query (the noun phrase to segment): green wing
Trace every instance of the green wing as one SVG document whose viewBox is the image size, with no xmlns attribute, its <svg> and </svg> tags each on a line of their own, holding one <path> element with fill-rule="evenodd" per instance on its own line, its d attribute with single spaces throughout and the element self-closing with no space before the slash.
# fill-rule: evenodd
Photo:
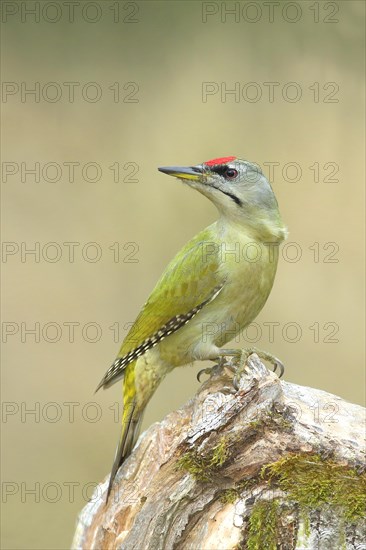
<svg viewBox="0 0 366 550">
<path fill-rule="evenodd" d="M 225 282 L 219 272 L 219 247 L 212 239 L 212 233 L 209 227 L 193 238 L 175 257 L 170 263 L 161 277 L 124 340 L 116 360 L 107 372 L 97 389 L 103 386 L 108 387 L 120 379 L 126 366 L 159 342 L 163 338 L 175 331 L 188 322 L 206 304 L 217 296 Z"/>
<path fill-rule="evenodd" d="M 199 234 L 186 245 L 170 263 L 155 287 L 123 342 L 118 356 L 120 357 L 142 344 L 144 340 L 152 336 L 171 319 L 179 315 L 183 316 L 207 299 L 210 295 L 221 282 L 218 275 L 219 259 L 216 245 L 212 247 L 208 238 L 210 233 L 206 230 Z"/>
</svg>

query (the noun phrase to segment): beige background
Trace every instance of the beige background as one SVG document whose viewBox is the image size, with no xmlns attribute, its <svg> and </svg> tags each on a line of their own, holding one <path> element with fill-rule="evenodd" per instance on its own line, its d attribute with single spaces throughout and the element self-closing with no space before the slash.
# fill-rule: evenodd
<svg viewBox="0 0 366 550">
<path fill-rule="evenodd" d="M 276 353 L 285 363 L 287 381 L 320 388 L 361 404 L 364 396 L 364 341 L 363 222 L 364 186 L 363 37 L 364 2 L 352 1 L 331 3 L 337 13 L 320 1 L 318 24 L 308 2 L 301 2 L 301 18 L 295 23 L 285 21 L 296 16 L 282 1 L 271 24 L 265 4 L 256 2 L 262 14 L 255 24 L 244 19 L 256 17 L 242 3 L 237 23 L 231 15 L 222 23 L 219 3 L 211 3 L 218 12 L 203 23 L 201 2 L 138 2 L 139 11 L 133 16 L 134 3 L 120 5 L 120 22 L 113 23 L 112 1 L 97 3 L 103 15 L 93 24 L 84 19 L 95 17 L 95 8 L 75 8 L 75 22 L 68 22 L 64 5 L 59 22 L 49 23 L 57 14 L 51 6 L 37 24 L 30 16 L 22 24 L 20 11 L 3 24 L 2 80 L 31 88 L 37 81 L 50 99 L 56 88 L 42 86 L 56 81 L 63 95 L 55 102 L 15 94 L 3 99 L 3 162 L 13 162 L 20 172 L 2 181 L 2 237 L 7 247 L 40 246 L 40 262 L 19 253 L 3 257 L 2 328 L 17 331 L 3 344 L 2 391 L 5 413 L 2 426 L 3 549 L 64 549 L 70 546 L 77 513 L 84 504 L 88 483 L 100 481 L 110 470 L 119 428 L 113 414 L 121 398 L 119 385 L 93 396 L 94 389 L 119 349 L 110 326 L 119 324 L 121 340 L 169 259 L 190 237 L 214 220 L 217 212 L 205 198 L 156 170 L 158 165 L 195 164 L 217 156 L 235 155 L 260 163 L 278 162 L 273 184 L 282 213 L 301 258 L 293 263 L 294 246 L 284 250 L 272 293 L 254 328 L 263 334 L 257 345 Z M 197 389 L 197 365 L 173 372 L 156 393 L 145 416 L 144 428 L 190 398 Z M 30 174 L 21 182 L 21 162 L 29 166 L 57 162 L 63 170 L 60 180 L 52 183 L 53 167 L 37 183 Z M 243 97 L 213 95 L 202 101 L 202 83 L 214 81 L 219 89 L 232 89 L 237 81 Z M 128 162 L 138 163 L 137 182 L 114 182 L 110 166 L 120 162 L 122 178 L 129 171 Z M 137 83 L 136 103 L 114 102 L 111 86 L 118 81 L 122 99 L 134 89 L 122 87 L 129 82 Z M 94 183 L 84 180 L 80 167 L 89 162 L 99 163 L 102 178 Z M 87 82 L 97 82 L 103 96 L 95 103 L 84 100 L 80 91 Z M 80 252 L 86 243 L 96 242 L 103 254 L 99 262 L 86 261 Z M 283 100 L 282 91 L 288 82 L 295 82 L 303 95 L 296 103 Z M 73 103 L 69 102 L 65 82 L 79 82 Z M 254 87 L 244 87 L 252 81 L 263 94 L 257 102 L 248 102 L 245 91 L 253 98 Z M 65 242 L 78 242 L 74 262 L 70 262 Z M 71 183 L 64 162 L 80 162 Z M 302 174 L 298 182 L 285 181 L 295 176 L 289 163 L 298 163 Z M 40 322 L 40 341 L 23 331 Z M 268 100 L 268 82 L 278 82 L 273 103 Z M 119 242 L 121 260 L 115 263 L 110 245 Z M 54 241 L 62 255 L 58 262 L 49 261 L 57 249 L 44 245 Z M 95 333 L 86 323 L 98 323 L 101 338 L 92 344 Z M 67 323 L 76 322 L 74 342 L 69 342 Z M 314 403 L 314 412 L 325 422 L 333 410 L 318 411 Z M 319 183 L 314 181 L 314 163 L 320 163 Z M 278 323 L 272 341 L 267 323 Z M 327 182 L 335 164 L 337 168 L 336 182 Z M 314 101 L 314 83 L 319 83 L 319 101 Z M 71 483 L 76 484 L 74 499 L 69 496 Z M 25 409 L 36 409 L 36 415 L 25 414 Z M 243 337 L 236 345 L 249 345 Z"/>
</svg>

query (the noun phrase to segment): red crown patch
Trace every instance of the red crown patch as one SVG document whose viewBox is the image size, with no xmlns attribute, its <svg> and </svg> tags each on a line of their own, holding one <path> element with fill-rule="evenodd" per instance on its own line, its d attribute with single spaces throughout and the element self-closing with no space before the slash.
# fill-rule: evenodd
<svg viewBox="0 0 366 550">
<path fill-rule="evenodd" d="M 217 165 L 224 164 L 231 161 L 236 160 L 237 157 L 233 156 L 229 157 L 225 157 L 213 159 L 205 162 L 203 163 L 208 166 L 212 166 Z"/>
</svg>

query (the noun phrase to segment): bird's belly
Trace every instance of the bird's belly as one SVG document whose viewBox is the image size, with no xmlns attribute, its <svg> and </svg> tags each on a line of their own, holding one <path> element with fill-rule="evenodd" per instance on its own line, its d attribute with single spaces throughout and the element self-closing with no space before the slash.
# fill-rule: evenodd
<svg viewBox="0 0 366 550">
<path fill-rule="evenodd" d="M 253 321 L 265 304 L 273 284 L 277 264 L 261 263 L 247 264 L 241 270 L 239 266 L 231 266 L 228 280 L 220 294 L 210 303 L 203 308 L 195 317 L 184 326 L 161 342 L 158 347 L 161 360 L 174 367 L 185 364 L 198 359 L 216 359 L 218 349 L 231 340 Z"/>
</svg>

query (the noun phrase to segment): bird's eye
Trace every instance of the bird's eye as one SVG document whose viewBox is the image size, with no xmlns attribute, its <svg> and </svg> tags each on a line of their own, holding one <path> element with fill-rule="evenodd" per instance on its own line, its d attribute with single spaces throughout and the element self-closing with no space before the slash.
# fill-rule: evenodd
<svg viewBox="0 0 366 550">
<path fill-rule="evenodd" d="M 228 168 L 225 173 L 225 178 L 230 179 L 235 179 L 237 177 L 238 173 L 238 171 L 236 169 L 232 168 Z"/>
</svg>

